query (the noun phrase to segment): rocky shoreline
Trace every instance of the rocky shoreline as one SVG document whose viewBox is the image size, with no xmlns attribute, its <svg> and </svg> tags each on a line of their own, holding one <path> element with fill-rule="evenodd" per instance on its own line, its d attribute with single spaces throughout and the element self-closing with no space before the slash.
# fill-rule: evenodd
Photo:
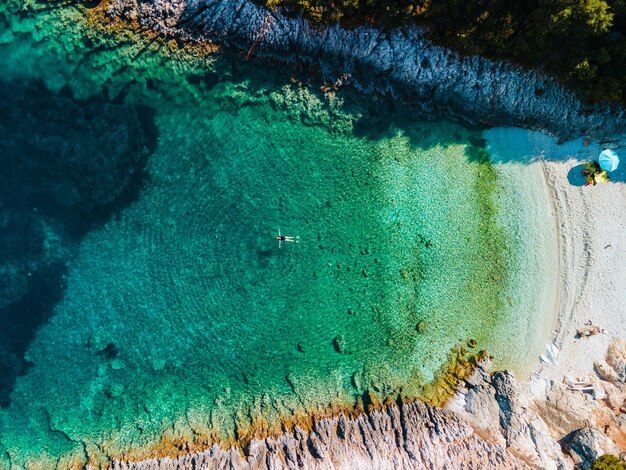
<svg viewBox="0 0 626 470">
<path fill-rule="evenodd" d="M 399 469 L 446 468 L 453 463 L 455 469 L 483 468 L 565 470 L 588 467 L 593 460 L 606 453 L 618 455 L 623 442 L 616 444 L 607 434 L 619 441 L 623 433 L 624 414 L 620 410 L 624 404 L 626 353 L 626 342 L 614 341 L 610 356 L 596 366 L 601 376 L 594 383 L 592 393 L 584 393 L 562 384 L 552 383 L 544 398 L 533 398 L 526 384 L 518 382 L 513 374 L 507 371 L 490 374 L 485 363 L 476 370 L 445 410 L 417 401 L 409 403 L 399 402 L 352 417 L 343 414 L 317 421 L 309 433 L 297 426 L 279 436 L 252 440 L 243 456 L 241 449 L 234 447 L 225 450 L 216 444 L 206 451 L 188 454 L 177 458 L 156 458 L 137 462 L 113 461 L 112 468 L 116 470 L 144 470 L 225 468 L 254 470 L 261 469 L 331 469 L 335 468 L 382 469 Z"/>
<path fill-rule="evenodd" d="M 252 56 L 286 62 L 308 64 L 320 70 L 327 81 L 335 85 L 350 84 L 364 92 L 385 94 L 429 112 L 439 112 L 473 124 L 506 126 L 510 125 L 543 131 L 561 139 L 587 134 L 600 139 L 626 131 L 626 116 L 621 108 L 583 105 L 577 97 L 554 80 L 537 71 L 526 71 L 516 66 L 479 57 L 464 57 L 428 42 L 422 29 L 413 26 L 386 32 L 372 27 L 361 27 L 349 30 L 336 26 L 314 27 L 301 17 L 289 17 L 277 12 L 271 12 L 249 0 L 113 0 L 107 12 L 110 17 L 125 19 L 168 36 L 186 40 L 215 42 L 243 52 L 248 58 Z"/>
<path fill-rule="evenodd" d="M 523 469 L 529 468 L 523 461 L 517 458 L 500 445 L 483 439 L 468 425 L 451 412 L 429 406 L 419 401 L 408 404 L 394 404 L 383 410 L 365 413 L 356 418 L 342 416 L 320 420 L 308 434 L 297 426 L 292 433 L 286 433 L 280 437 L 252 441 L 245 458 L 234 447 L 226 451 L 215 445 L 209 450 L 175 459 L 168 458 L 147 460 L 136 463 L 115 462 L 112 467 L 117 470 L 148 470 L 181 468 L 188 469 L 228 468 L 241 469 L 295 469 L 300 468 L 315 469 L 356 468 L 364 470 L 442 468 L 445 464 L 454 462 L 456 469 L 476 468 Z"/>
</svg>

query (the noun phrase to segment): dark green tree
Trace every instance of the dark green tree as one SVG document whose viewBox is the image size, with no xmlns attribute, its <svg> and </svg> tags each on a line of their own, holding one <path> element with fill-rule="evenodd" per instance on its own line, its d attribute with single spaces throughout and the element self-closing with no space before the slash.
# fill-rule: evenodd
<svg viewBox="0 0 626 470">
<path fill-rule="evenodd" d="M 588 470 L 626 470 L 626 464 L 616 456 L 608 454 L 605 454 L 594 461 Z"/>
</svg>

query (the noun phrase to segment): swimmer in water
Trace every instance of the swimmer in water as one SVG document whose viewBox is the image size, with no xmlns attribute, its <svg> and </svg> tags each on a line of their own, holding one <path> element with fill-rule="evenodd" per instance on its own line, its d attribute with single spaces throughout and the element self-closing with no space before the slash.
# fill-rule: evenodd
<svg viewBox="0 0 626 470">
<path fill-rule="evenodd" d="M 295 236 L 282 236 L 279 228 L 278 233 L 278 234 L 276 238 L 277 239 L 279 243 L 279 247 L 280 247 L 282 242 L 288 242 L 297 243 L 299 239 L 299 237 Z"/>
</svg>

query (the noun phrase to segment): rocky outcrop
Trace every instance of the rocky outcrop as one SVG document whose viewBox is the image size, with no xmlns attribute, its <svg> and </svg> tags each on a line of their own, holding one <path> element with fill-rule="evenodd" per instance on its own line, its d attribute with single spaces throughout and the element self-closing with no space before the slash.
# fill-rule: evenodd
<svg viewBox="0 0 626 470">
<path fill-rule="evenodd" d="M 622 109 L 584 106 L 577 97 L 554 80 L 537 71 L 525 71 L 513 65 L 477 57 L 464 57 L 429 42 L 423 30 L 413 27 L 387 31 L 371 27 L 361 27 L 349 30 L 337 26 L 315 27 L 302 18 L 272 12 L 248 0 L 114 0 L 108 11 L 109 15 L 139 22 L 143 26 L 185 39 L 219 42 L 250 55 L 282 61 L 308 63 L 321 70 L 325 78 L 334 83 L 351 83 L 363 91 L 387 94 L 428 111 L 436 110 L 478 124 L 514 125 L 549 132 L 561 139 L 588 133 L 598 138 L 626 130 L 626 119 Z"/>
<path fill-rule="evenodd" d="M 587 468 L 596 459 L 605 454 L 617 455 L 620 452 L 614 442 L 598 430 L 591 428 L 585 428 L 575 431 L 566 444 L 566 448 L 583 468 Z"/>
<path fill-rule="evenodd" d="M 470 426 L 452 412 L 432 407 L 420 402 L 392 405 L 381 411 L 373 411 L 355 418 L 343 416 L 320 420 L 309 434 L 298 427 L 278 437 L 252 441 L 244 458 L 237 449 L 223 450 L 217 445 L 206 451 L 181 457 L 177 460 L 167 458 L 148 460 L 136 463 L 128 462 L 114 462 L 113 469 L 156 470 L 180 468 L 297 469 L 301 468 L 312 469 L 357 468 L 361 470 L 410 469 L 435 469 L 452 468 L 456 470 L 482 468 L 513 469 L 522 470 L 530 467 L 501 446 L 479 437 Z"/>
<path fill-rule="evenodd" d="M 483 379 L 469 381 L 465 390 L 460 390 L 456 398 L 448 407 L 467 420 L 479 434 L 504 446 L 507 450 L 534 468 L 555 469 L 588 468 L 593 460 L 606 453 L 618 455 L 626 449 L 626 421 L 624 411 L 624 384 L 619 378 L 626 357 L 625 342 L 616 338 L 610 345 L 606 361 L 598 362 L 595 366 L 598 376 L 590 375 L 561 383 L 545 383 L 545 392 L 538 396 L 531 394 L 531 383 L 519 384 L 511 372 L 497 372 L 491 376 L 482 373 Z M 532 380 L 541 381 L 541 377 L 537 376 Z"/>
<path fill-rule="evenodd" d="M 469 390 L 461 392 L 462 397 L 452 405 L 460 415 L 464 416 L 479 433 L 491 441 L 497 442 L 532 467 L 550 470 L 573 468 L 572 464 L 562 453 L 559 443 L 551 434 L 546 424 L 530 406 L 532 400 L 519 384 L 511 372 L 496 372 L 492 377 L 477 384 L 469 384 Z"/>
<path fill-rule="evenodd" d="M 528 406 L 530 400 L 524 396 L 512 373 L 508 372 L 497 372 L 493 377 L 492 382 L 495 392 L 495 396 L 500 408 L 500 425 L 506 441 L 507 448 L 538 468 L 549 469 L 560 469 L 571 468 L 571 464 L 564 458 L 559 445 L 551 435 L 544 421 L 533 411 Z"/>
<path fill-rule="evenodd" d="M 593 460 L 607 453 L 621 456 L 626 444 L 626 415 L 614 406 L 619 398 L 594 398 L 594 394 L 574 388 L 567 384 L 549 383 L 545 396 L 537 397 L 531 393 L 530 383 L 519 383 L 511 372 L 505 371 L 489 374 L 485 368 L 489 363 L 481 363 L 444 410 L 420 402 L 396 404 L 355 417 L 340 416 L 318 420 L 310 432 L 297 428 L 278 437 L 251 441 L 245 458 L 238 449 L 223 450 L 217 444 L 206 451 L 183 456 L 177 459 L 162 458 L 136 462 L 115 461 L 112 467 L 118 470 L 154 470 L 181 468 L 289 469 L 301 468 L 316 469 L 350 468 L 367 469 L 439 469 L 450 468 L 571 470 L 588 468 Z M 624 341 L 618 339 L 613 342 L 607 357 L 605 375 L 615 377 L 622 366 Z M 609 383 L 596 378 L 598 387 L 614 387 L 613 393 L 622 393 L 623 382 Z M 593 381 L 591 376 L 584 380 Z"/>
<path fill-rule="evenodd" d="M 606 362 L 615 372 L 616 380 L 622 383 L 626 383 L 626 340 L 617 337 L 610 345 L 607 352 Z"/>
<path fill-rule="evenodd" d="M 542 418 L 548 425 L 554 437 L 560 439 L 575 430 L 584 427 L 593 420 L 593 416 L 592 412 L 596 404 L 591 393 L 583 393 L 570 390 L 562 384 L 551 384 L 546 392 L 545 398 L 534 402 L 532 407 Z"/>
</svg>

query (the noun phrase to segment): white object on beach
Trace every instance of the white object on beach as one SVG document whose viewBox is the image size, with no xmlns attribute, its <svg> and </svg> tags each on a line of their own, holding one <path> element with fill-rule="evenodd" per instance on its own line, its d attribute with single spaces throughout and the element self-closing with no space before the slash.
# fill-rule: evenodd
<svg viewBox="0 0 626 470">
<path fill-rule="evenodd" d="M 559 350 L 554 343 L 552 343 L 548 346 L 547 351 L 547 356 L 550 361 L 555 365 L 557 365 L 557 357 L 559 353 Z"/>
<path fill-rule="evenodd" d="M 549 363 L 553 365 L 558 365 L 557 358 L 559 351 L 559 349 L 552 343 L 548 345 L 546 350 L 546 354 L 540 356 L 540 361 L 543 363 Z"/>
</svg>

